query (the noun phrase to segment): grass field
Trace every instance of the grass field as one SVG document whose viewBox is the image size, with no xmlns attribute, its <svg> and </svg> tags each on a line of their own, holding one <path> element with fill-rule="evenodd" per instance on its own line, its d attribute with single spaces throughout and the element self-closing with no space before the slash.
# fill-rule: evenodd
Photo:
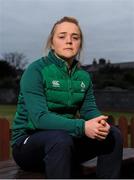
<svg viewBox="0 0 134 180">
<path fill-rule="evenodd" d="M 9 121 L 11 123 L 14 117 L 16 109 L 16 105 L 0 105 L 0 116 L 7 118 Z M 129 121 L 133 115 L 134 117 L 134 112 L 123 112 L 109 111 L 105 111 L 107 112 L 102 112 L 106 115 L 111 115 L 117 120 L 118 120 L 120 116 L 125 116 Z"/>
<path fill-rule="evenodd" d="M 16 105 L 0 105 L 0 117 L 4 117 L 8 119 L 10 124 L 11 124 L 15 114 L 16 110 Z"/>
<path fill-rule="evenodd" d="M 117 121 L 121 116 L 125 116 L 129 121 L 132 117 L 133 116 L 134 118 L 134 112 L 120 112 L 112 111 L 108 111 L 103 113 L 106 115 L 112 115 Z"/>
</svg>

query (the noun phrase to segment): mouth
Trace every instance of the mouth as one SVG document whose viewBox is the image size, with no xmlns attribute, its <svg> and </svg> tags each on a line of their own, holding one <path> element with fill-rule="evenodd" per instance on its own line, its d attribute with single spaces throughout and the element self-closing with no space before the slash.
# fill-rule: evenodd
<svg viewBox="0 0 134 180">
<path fill-rule="evenodd" d="M 64 50 L 70 51 L 74 50 L 71 48 L 64 48 Z"/>
</svg>

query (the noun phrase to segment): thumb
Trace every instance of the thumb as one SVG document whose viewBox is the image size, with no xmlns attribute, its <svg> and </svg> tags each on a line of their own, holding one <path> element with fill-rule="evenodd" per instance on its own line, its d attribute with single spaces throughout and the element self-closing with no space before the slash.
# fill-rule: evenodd
<svg viewBox="0 0 134 180">
<path fill-rule="evenodd" d="M 97 117 L 96 120 L 98 122 L 102 121 L 102 120 L 106 121 L 108 118 L 108 116 L 100 115 L 102 116 Z"/>
<path fill-rule="evenodd" d="M 100 123 L 101 125 L 105 126 L 106 125 L 106 121 L 105 120 L 101 120 Z"/>
</svg>

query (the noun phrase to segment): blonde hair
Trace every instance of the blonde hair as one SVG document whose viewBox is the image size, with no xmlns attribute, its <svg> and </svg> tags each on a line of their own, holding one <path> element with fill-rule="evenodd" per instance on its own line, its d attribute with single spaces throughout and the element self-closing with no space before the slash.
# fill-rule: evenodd
<svg viewBox="0 0 134 180">
<path fill-rule="evenodd" d="M 45 49 L 47 49 L 45 50 L 51 49 L 52 42 L 56 27 L 58 25 L 64 22 L 68 22 L 73 23 L 77 26 L 80 32 L 80 36 L 81 40 L 80 48 L 78 54 L 77 53 L 78 58 L 80 58 L 80 54 L 83 46 L 83 36 L 78 20 L 73 17 L 68 17 L 66 16 L 62 18 L 56 22 L 53 26 L 48 38 Z"/>
</svg>

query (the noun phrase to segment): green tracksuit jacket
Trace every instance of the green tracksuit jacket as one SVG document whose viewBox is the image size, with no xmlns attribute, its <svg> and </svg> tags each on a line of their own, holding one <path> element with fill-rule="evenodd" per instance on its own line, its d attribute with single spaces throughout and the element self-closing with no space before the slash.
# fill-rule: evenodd
<svg viewBox="0 0 134 180">
<path fill-rule="evenodd" d="M 78 67 L 78 61 L 74 60 L 71 73 L 68 72 L 68 69 L 65 61 L 57 58 L 51 50 L 47 56 L 42 58 L 32 63 L 25 71 L 22 76 L 20 84 L 20 93 L 18 98 L 18 102 L 17 109 L 14 120 L 12 126 L 12 145 L 21 137 L 35 131 L 46 130 L 59 129 L 66 130 L 70 135 L 75 136 L 84 136 L 84 121 L 98 116 L 101 114 L 97 108 L 94 97 L 92 88 L 92 84 L 89 73 Z M 80 118 L 76 118 L 76 114 L 79 110 Z"/>
</svg>

